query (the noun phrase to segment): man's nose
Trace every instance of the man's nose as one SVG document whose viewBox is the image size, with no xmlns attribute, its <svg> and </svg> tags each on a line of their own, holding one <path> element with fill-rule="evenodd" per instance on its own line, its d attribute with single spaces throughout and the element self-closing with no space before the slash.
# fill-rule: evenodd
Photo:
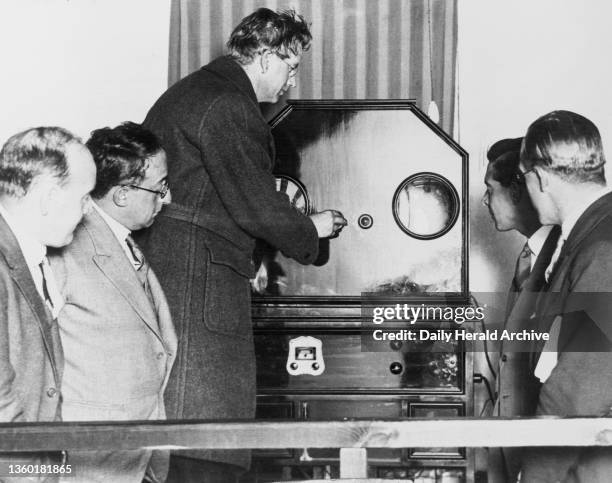
<svg viewBox="0 0 612 483">
<path fill-rule="evenodd" d="M 296 80 L 294 76 L 290 76 L 292 77 L 289 77 L 287 83 L 285 84 L 289 87 L 296 87 Z"/>
<path fill-rule="evenodd" d="M 170 204 L 172 200 L 171 190 L 169 188 L 168 190 L 165 197 L 163 198 L 161 198 L 162 204 Z"/>
</svg>

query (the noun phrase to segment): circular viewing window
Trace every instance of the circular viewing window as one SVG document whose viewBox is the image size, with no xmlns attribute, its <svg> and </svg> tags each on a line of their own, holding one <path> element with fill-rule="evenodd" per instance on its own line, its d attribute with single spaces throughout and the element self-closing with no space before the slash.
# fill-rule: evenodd
<svg viewBox="0 0 612 483">
<path fill-rule="evenodd" d="M 395 192 L 393 199 L 393 215 L 399 227 L 407 234 L 418 239 L 433 239 L 441 236 L 450 230 L 458 219 L 460 202 L 457 191 L 447 179 L 440 175 L 433 173 L 423 172 L 410 176 L 401 183 Z"/>
<path fill-rule="evenodd" d="M 292 206 L 304 214 L 309 215 L 310 213 L 310 200 L 305 187 L 300 181 L 289 176 L 283 175 L 276 175 L 276 187 L 277 191 L 285 193 L 289 198 Z"/>
</svg>

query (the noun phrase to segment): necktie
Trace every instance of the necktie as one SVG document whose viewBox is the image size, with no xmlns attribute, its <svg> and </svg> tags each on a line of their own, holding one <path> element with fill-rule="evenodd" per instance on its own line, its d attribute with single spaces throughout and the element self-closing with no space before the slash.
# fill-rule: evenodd
<svg viewBox="0 0 612 483">
<path fill-rule="evenodd" d="M 41 272 L 42 278 L 42 288 L 44 300 L 48 307 L 51 312 L 53 313 L 54 305 L 49 292 L 47 283 L 46 270 L 46 264 L 44 260 L 39 263 L 39 267 Z"/>
<path fill-rule="evenodd" d="M 564 244 L 566 240 L 560 237 L 556 248 L 551 258 L 551 260 L 545 272 L 545 279 L 548 284 L 552 273 L 558 260 Z"/>
<path fill-rule="evenodd" d="M 155 306 L 148 282 L 148 274 L 149 266 L 142 251 L 130 235 L 126 236 L 126 243 L 132 254 L 134 261 L 134 267 L 136 271 L 136 274 L 144 289 L 149 299 L 153 304 Z"/>
<path fill-rule="evenodd" d="M 531 258 L 532 252 L 527 243 L 526 242 L 517 260 L 513 282 L 513 289 L 517 292 L 521 291 L 525 282 L 528 278 L 530 274 L 531 270 Z"/>
<path fill-rule="evenodd" d="M 507 299 L 506 304 L 506 318 L 508 318 L 524 285 L 530 274 L 531 270 L 531 258 L 532 252 L 527 243 L 525 243 L 523 249 L 520 253 L 516 263 L 515 273 Z"/>
<path fill-rule="evenodd" d="M 63 299 L 60 294 L 58 294 L 57 289 L 54 284 L 53 294 L 56 302 L 55 305 L 49 289 L 48 280 L 53 276 L 46 256 L 39 265 L 42 277 L 42 290 L 44 300 L 52 316 L 52 320 L 50 322 L 50 342 L 52 346 L 52 350 L 57 363 L 60 364 L 63 357 L 62 354 L 61 344 L 57 322 L 58 311 L 63 307 Z"/>
<path fill-rule="evenodd" d="M 130 235 L 126 236 L 126 243 L 132 255 L 134 263 L 135 269 L 138 271 L 145 270 L 147 269 L 144 254 Z"/>
</svg>

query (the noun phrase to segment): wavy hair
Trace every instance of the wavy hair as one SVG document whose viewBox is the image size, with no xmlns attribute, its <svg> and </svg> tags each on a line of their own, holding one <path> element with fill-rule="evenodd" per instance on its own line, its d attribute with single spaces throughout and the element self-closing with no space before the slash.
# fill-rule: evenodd
<svg viewBox="0 0 612 483">
<path fill-rule="evenodd" d="M 63 185 L 67 182 L 69 171 L 66 155 L 67 146 L 72 143 L 81 144 L 80 139 L 67 130 L 60 127 L 36 127 L 16 134 L 9 138 L 0 151 L 0 194 L 20 198 L 27 194 L 32 183 L 37 177 L 43 174 L 49 174 L 57 179 L 59 185 Z"/>
<path fill-rule="evenodd" d="M 309 28 L 304 18 L 293 10 L 283 10 L 276 12 L 266 8 L 259 8 L 253 13 L 243 19 L 235 28 L 231 34 L 227 44 L 229 56 L 243 65 L 251 63 L 255 55 L 265 49 L 271 50 L 285 56 L 298 54 L 309 49 L 312 38 Z"/>
<path fill-rule="evenodd" d="M 94 130 L 86 144 L 93 156 L 97 169 L 97 175 L 96 184 L 91 194 L 94 199 L 100 199 L 106 195 L 112 187 L 128 183 L 136 183 L 144 179 L 149 160 L 163 149 L 159 140 L 152 132 L 133 122 L 125 122 L 114 128 L 107 127 Z"/>
</svg>

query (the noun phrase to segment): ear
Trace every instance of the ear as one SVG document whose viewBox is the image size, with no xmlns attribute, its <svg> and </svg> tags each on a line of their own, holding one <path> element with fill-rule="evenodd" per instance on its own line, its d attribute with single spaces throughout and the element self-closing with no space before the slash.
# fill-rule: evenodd
<svg viewBox="0 0 612 483">
<path fill-rule="evenodd" d="M 112 197 L 113 201 L 117 206 L 121 207 L 125 207 L 128 203 L 128 188 L 124 186 L 120 186 L 113 188 L 114 190 Z"/>
<path fill-rule="evenodd" d="M 261 73 L 263 74 L 268 70 L 269 66 L 269 60 L 271 52 L 268 50 L 264 50 L 260 55 L 260 60 L 259 58 L 260 63 Z"/>
<path fill-rule="evenodd" d="M 60 187 L 55 183 L 37 183 L 37 186 L 31 186 L 30 189 L 38 196 L 38 200 L 41 214 L 46 217 L 52 209 L 56 202 L 58 198 Z"/>
<path fill-rule="evenodd" d="M 550 190 L 551 178 L 551 173 L 545 169 L 535 168 L 535 172 L 538 179 L 541 192 L 547 192 Z"/>
</svg>

